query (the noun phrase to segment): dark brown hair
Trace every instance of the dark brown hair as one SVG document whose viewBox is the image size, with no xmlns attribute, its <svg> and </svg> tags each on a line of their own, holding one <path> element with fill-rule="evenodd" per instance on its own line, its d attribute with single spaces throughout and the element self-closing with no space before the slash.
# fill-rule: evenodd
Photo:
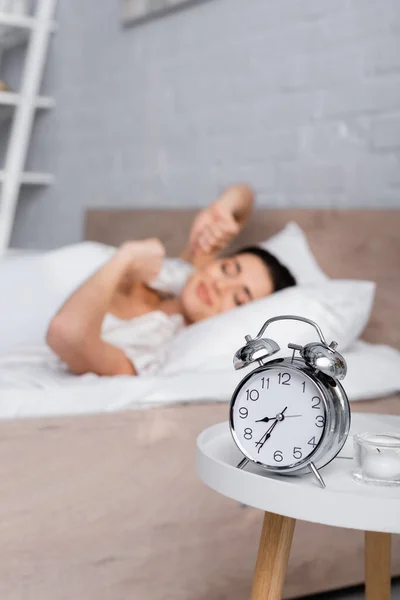
<svg viewBox="0 0 400 600">
<path fill-rule="evenodd" d="M 258 246 L 249 246 L 239 250 L 234 254 L 242 254 L 249 253 L 254 255 L 261 259 L 270 274 L 273 284 L 274 292 L 296 285 L 296 281 L 295 279 L 287 267 L 282 264 L 275 256 L 268 251 Z"/>
</svg>

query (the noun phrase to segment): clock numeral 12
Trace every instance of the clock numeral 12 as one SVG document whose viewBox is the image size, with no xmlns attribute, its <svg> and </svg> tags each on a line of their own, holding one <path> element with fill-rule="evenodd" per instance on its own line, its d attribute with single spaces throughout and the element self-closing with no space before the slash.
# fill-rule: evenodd
<svg viewBox="0 0 400 600">
<path fill-rule="evenodd" d="M 286 385 L 290 385 L 291 376 L 290 374 L 285 372 L 286 373 L 278 373 L 278 376 L 279 384 Z"/>
</svg>

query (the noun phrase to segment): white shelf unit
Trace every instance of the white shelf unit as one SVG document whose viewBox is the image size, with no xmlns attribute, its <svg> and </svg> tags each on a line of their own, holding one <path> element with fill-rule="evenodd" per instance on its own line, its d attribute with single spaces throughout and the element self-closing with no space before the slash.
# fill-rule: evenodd
<svg viewBox="0 0 400 600">
<path fill-rule="evenodd" d="M 32 172 L 26 171 L 21 174 L 21 184 L 30 185 L 50 185 L 54 183 L 54 177 L 52 174 L 37 172 Z M 4 170 L 0 170 L 0 185 L 4 182 L 6 178 L 6 173 Z"/>
<path fill-rule="evenodd" d="M 31 31 L 35 28 L 36 21 L 35 17 L 18 15 L 6 13 L 0 11 L 0 25 L 7 27 L 6 31 L 1 38 L 1 48 L 8 49 L 21 44 L 27 41 Z M 56 25 L 53 21 L 49 26 L 52 32 L 56 30 Z"/>
<path fill-rule="evenodd" d="M 23 40 L 27 41 L 26 53 L 22 76 L 21 88 L 19 93 L 9 92 L 0 92 L 0 118 L 2 111 L 11 111 L 12 123 L 5 158 L 4 167 L 0 172 L 0 257 L 7 250 L 10 241 L 20 189 L 21 185 L 51 185 L 55 179 L 51 174 L 36 172 L 28 172 L 24 170 L 34 120 L 37 109 L 50 109 L 56 104 L 53 98 L 39 95 L 40 87 L 51 33 L 55 30 L 56 26 L 53 19 L 57 0 L 38 0 L 34 16 L 21 16 L 0 12 L 0 26 L 7 28 L 0 38 L 1 49 L 9 49 Z"/>
<path fill-rule="evenodd" d="M 5 106 L 17 106 L 22 102 L 22 97 L 20 94 L 12 92 L 0 92 L 0 107 Z M 48 109 L 55 107 L 55 102 L 54 98 L 46 96 L 38 96 L 35 100 L 35 104 L 36 108 Z"/>
</svg>

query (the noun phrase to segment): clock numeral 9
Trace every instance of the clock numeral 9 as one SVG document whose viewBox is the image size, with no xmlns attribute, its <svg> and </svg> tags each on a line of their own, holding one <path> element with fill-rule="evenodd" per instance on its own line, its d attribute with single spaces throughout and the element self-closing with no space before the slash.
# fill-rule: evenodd
<svg viewBox="0 0 400 600">
<path fill-rule="evenodd" d="M 253 432 L 251 428 L 246 428 L 244 431 L 244 438 L 247 440 L 251 440 L 252 438 L 252 434 Z"/>
<path fill-rule="evenodd" d="M 293 457 L 298 460 L 302 458 L 303 454 L 302 453 L 301 448 L 297 447 L 294 447 L 293 452 Z"/>
<path fill-rule="evenodd" d="M 321 398 L 315 396 L 312 398 L 312 402 L 315 402 L 315 404 L 312 404 L 312 408 L 315 409 L 319 409 L 321 402 Z"/>
<path fill-rule="evenodd" d="M 278 376 L 279 384 L 286 385 L 290 385 L 291 376 L 289 373 L 285 372 L 283 373 L 278 373 Z"/>
<path fill-rule="evenodd" d="M 282 462 L 284 459 L 283 455 L 281 451 L 277 450 L 274 454 L 273 457 L 276 462 Z"/>
<path fill-rule="evenodd" d="M 257 401 L 259 397 L 259 393 L 258 390 L 254 389 L 250 390 L 248 390 L 246 391 L 247 395 L 247 400 L 256 401 Z"/>
<path fill-rule="evenodd" d="M 325 419 L 322 415 L 318 415 L 315 420 L 315 425 L 320 428 L 323 428 L 325 424 Z"/>
<path fill-rule="evenodd" d="M 239 414 L 240 418 L 244 419 L 247 418 L 248 414 L 248 409 L 244 407 L 241 407 L 239 410 Z"/>
</svg>

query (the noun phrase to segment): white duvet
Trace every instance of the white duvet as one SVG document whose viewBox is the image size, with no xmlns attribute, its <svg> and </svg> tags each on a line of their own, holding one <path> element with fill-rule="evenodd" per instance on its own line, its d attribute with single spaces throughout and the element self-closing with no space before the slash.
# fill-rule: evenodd
<svg viewBox="0 0 400 600">
<path fill-rule="evenodd" d="M 180 402 L 211 401 L 228 401 L 236 385 L 244 375 L 243 371 L 236 372 L 232 369 L 210 371 L 192 367 L 197 361 L 186 361 L 186 371 L 180 372 L 182 360 L 175 360 L 175 370 L 153 376 L 129 377 L 101 377 L 91 374 L 77 377 L 71 374 L 44 344 L 44 333 L 51 316 L 69 293 L 112 255 L 115 249 L 98 244 L 84 243 L 40 255 L 18 256 L 0 261 L 0 324 L 0 419 L 9 418 L 103 412 Z M 351 400 L 374 398 L 394 393 L 400 390 L 400 352 L 387 346 L 377 346 L 357 341 L 344 355 L 348 364 L 348 374 L 343 384 Z"/>
<path fill-rule="evenodd" d="M 75 376 L 68 372 L 59 360 L 46 347 L 37 347 L 0 357 L 0 419 L 118 411 L 122 409 L 131 409 L 171 403 L 209 401 L 228 401 L 236 385 L 244 375 L 243 371 L 226 370 L 222 371 L 190 371 L 167 376 L 162 374 L 153 377 L 101 377 L 91 374 Z M 348 366 L 348 374 L 343 384 L 351 401 L 380 397 L 400 391 L 400 352 L 387 346 L 378 346 L 359 341 L 345 355 Z"/>
</svg>

